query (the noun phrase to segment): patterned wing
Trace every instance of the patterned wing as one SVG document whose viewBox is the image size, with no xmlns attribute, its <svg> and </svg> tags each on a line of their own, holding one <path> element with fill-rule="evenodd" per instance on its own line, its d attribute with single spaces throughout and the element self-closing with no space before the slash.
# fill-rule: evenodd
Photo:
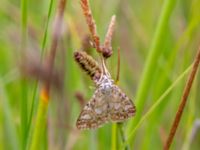
<svg viewBox="0 0 200 150">
<path fill-rule="evenodd" d="M 112 92 L 111 96 L 109 100 L 109 116 L 112 121 L 117 122 L 121 122 L 135 115 L 136 110 L 135 106 L 130 98 L 127 97 L 125 93 L 123 93 L 119 87 L 115 85 L 113 85 Z"/>
<path fill-rule="evenodd" d="M 108 121 L 108 105 L 107 101 L 104 100 L 104 96 L 101 91 L 100 89 L 97 89 L 94 94 L 90 101 L 85 105 L 81 113 L 80 114 L 78 119 L 76 123 L 77 128 L 82 130 L 87 129 L 94 129 L 100 127 L 100 126 Z"/>
</svg>

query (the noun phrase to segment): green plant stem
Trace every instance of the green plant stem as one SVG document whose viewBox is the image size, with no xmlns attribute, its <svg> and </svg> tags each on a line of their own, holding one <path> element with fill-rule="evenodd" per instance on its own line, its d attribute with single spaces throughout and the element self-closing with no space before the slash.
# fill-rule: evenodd
<svg viewBox="0 0 200 150">
<path fill-rule="evenodd" d="M 117 125 L 118 124 L 114 123 L 112 125 L 112 145 L 110 146 L 112 146 L 111 150 L 117 150 Z"/>
<path fill-rule="evenodd" d="M 157 100 L 158 96 L 159 97 L 163 90 L 164 89 L 160 87 L 165 87 L 167 79 L 170 79 L 169 74 L 172 72 L 174 63 L 175 63 L 177 57 L 180 57 L 177 55 L 183 46 L 185 50 L 186 48 L 184 47 L 187 47 L 192 43 L 193 37 L 195 33 L 195 30 L 198 26 L 200 22 L 200 20 L 198 17 L 198 15 L 194 15 L 191 19 L 191 20 L 188 24 L 187 28 L 185 30 L 180 36 L 174 47 L 170 53 L 169 59 L 168 57 L 165 67 L 164 65 L 160 66 L 161 71 L 159 71 L 159 77 L 155 86 L 154 87 L 154 92 L 152 100 Z M 151 116 L 151 120 L 149 120 L 148 124 L 152 124 L 148 126 L 146 130 L 147 131 L 145 135 L 144 142 L 145 143 L 143 147 L 148 148 L 152 144 L 153 139 L 155 142 L 155 137 L 152 138 L 152 136 L 155 136 L 154 132 L 156 131 L 154 130 L 158 124 L 156 123 L 159 121 L 157 117 L 157 114 L 163 115 L 163 111 L 166 105 L 161 104 L 163 105 L 156 110 Z M 151 138 L 152 140 L 148 140 Z"/>
<path fill-rule="evenodd" d="M 118 123 L 117 126 L 119 132 L 122 142 L 122 144 L 125 144 L 126 142 L 126 138 L 124 134 L 123 125 L 123 123 Z M 124 149 L 127 150 L 131 149 L 129 148 L 127 144 Z"/>
<path fill-rule="evenodd" d="M 44 127 L 46 123 L 48 107 L 50 90 L 51 85 L 51 81 L 49 80 L 48 82 L 44 83 L 43 88 L 44 88 L 41 92 L 40 98 L 39 101 L 39 106 L 37 114 L 36 122 L 36 126 L 33 132 L 33 140 L 31 141 L 31 145 L 30 149 L 32 150 L 39 149 L 37 148 L 40 144 L 41 138 L 42 136 L 40 135 L 44 134 Z M 62 25 L 62 22 L 65 8 L 66 0 L 59 0 L 58 4 L 57 13 L 55 19 L 54 25 L 55 25 L 53 30 L 52 37 L 51 45 L 50 50 L 49 57 L 47 57 L 48 68 L 50 73 L 49 74 L 49 79 L 51 79 L 54 66 L 54 63 L 56 55 L 58 44 L 60 37 Z M 50 8 L 52 6 L 51 2 L 50 4 Z"/>
<path fill-rule="evenodd" d="M 48 12 L 47 20 L 45 28 L 45 30 L 42 43 L 42 48 L 41 46 L 42 50 L 41 55 L 41 59 L 42 59 L 45 52 L 45 48 L 47 39 L 48 28 L 49 24 L 52 11 L 53 4 L 53 0 L 50 0 Z"/>
<path fill-rule="evenodd" d="M 44 35 L 41 48 L 42 48 L 41 56 L 41 60 L 42 60 L 45 48 L 47 38 L 48 28 L 51 15 L 53 3 L 53 0 L 50 0 L 50 2 L 48 12 L 47 23 L 46 23 Z M 31 122 L 32 118 L 31 120 L 34 108 L 34 103 L 36 95 L 38 83 L 38 81 L 36 81 L 33 92 L 33 96 L 31 108 L 31 109 L 29 124 L 30 127 Z"/>
<path fill-rule="evenodd" d="M 22 34 L 23 38 L 25 33 L 26 35 L 27 23 L 27 0 L 21 0 L 21 22 Z"/>
<path fill-rule="evenodd" d="M 42 48 L 41 53 L 40 60 L 42 61 L 44 53 L 45 53 L 45 49 L 47 37 L 48 29 L 50 19 L 52 11 L 53 4 L 53 0 L 50 0 L 48 12 L 47 20 L 45 28 L 45 30 L 42 43 L 41 50 Z M 31 127 L 32 122 L 33 112 L 35 108 L 35 105 L 37 108 L 36 101 L 36 97 L 38 86 L 38 81 L 36 81 L 33 89 L 33 94 L 31 108 L 29 119 L 28 127 L 27 131 L 28 129 L 28 132 Z"/>
<path fill-rule="evenodd" d="M 47 102 L 42 99 L 39 100 L 39 105 L 36 118 L 35 125 L 33 133 L 33 137 L 31 143 L 30 150 L 35 150 L 39 149 L 41 140 L 41 137 L 44 133 L 44 128 L 47 122 L 47 118 L 48 106 L 48 102 Z"/>
<path fill-rule="evenodd" d="M 4 85 L 5 87 L 5 83 L 0 78 L 0 98 L 2 106 L 1 108 L 3 112 L 4 116 L 3 116 L 5 127 L 6 132 L 8 133 L 6 137 L 6 140 L 9 140 L 9 145 L 7 146 L 5 146 L 5 148 L 9 148 L 13 150 L 18 150 L 19 148 L 19 144 L 18 144 L 19 142 L 16 130 L 15 125 L 13 122 L 12 112 L 11 107 L 9 103 L 9 101 Z M 7 144 L 7 141 L 6 142 Z"/>
<path fill-rule="evenodd" d="M 147 59 L 147 60 L 145 63 L 144 69 L 140 82 L 136 96 L 136 100 L 137 112 L 136 116 L 132 121 L 129 126 L 127 130 L 128 133 L 133 129 L 135 125 L 141 117 L 143 110 L 145 102 L 145 101 L 147 98 L 148 91 L 149 87 L 150 87 L 152 74 L 154 73 L 154 67 L 156 66 L 157 62 L 158 59 L 162 52 L 162 42 L 165 38 L 165 30 L 169 22 L 170 16 L 172 12 L 176 2 L 176 0 L 165 0 L 161 14 L 159 18 L 158 24 L 156 29 L 155 33 L 149 52 Z"/>
<path fill-rule="evenodd" d="M 26 149 L 27 141 L 27 137 L 28 133 L 27 129 L 28 125 L 28 106 L 27 102 L 28 100 L 28 90 L 27 82 L 25 78 L 22 78 L 21 81 L 21 96 L 22 94 L 21 101 L 21 109 L 20 107 L 21 113 L 21 145 L 21 149 L 24 150 Z M 21 42 L 22 58 L 25 54 L 25 52 L 27 40 L 27 0 L 22 0 L 21 3 Z"/>
<path fill-rule="evenodd" d="M 153 105 L 147 112 L 139 121 L 135 126 L 131 132 L 130 133 L 128 137 L 126 142 L 123 144 L 123 148 L 129 143 L 134 135 L 135 132 L 142 124 L 153 112 L 160 104 L 164 99 L 172 90 L 181 80 L 182 79 L 184 78 L 187 73 L 191 70 L 192 66 L 191 64 L 175 81 L 173 83 L 161 96 Z"/>
<path fill-rule="evenodd" d="M 27 139 L 28 131 L 27 132 L 28 124 L 28 117 L 27 112 L 28 114 L 27 105 L 28 107 L 27 100 L 28 96 L 27 95 L 28 91 L 27 90 L 28 86 L 27 88 L 27 83 L 26 79 L 20 79 L 22 80 L 21 83 L 21 106 L 20 111 L 21 109 L 20 113 L 21 117 L 21 138 L 22 142 L 21 140 L 22 144 L 21 142 L 22 145 L 21 146 L 22 150 L 25 150 L 26 148 Z"/>
</svg>

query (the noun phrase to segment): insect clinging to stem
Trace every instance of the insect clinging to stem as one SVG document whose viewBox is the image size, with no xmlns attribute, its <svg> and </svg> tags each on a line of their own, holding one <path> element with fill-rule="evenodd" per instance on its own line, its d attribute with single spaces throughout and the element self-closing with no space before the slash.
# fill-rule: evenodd
<svg viewBox="0 0 200 150">
<path fill-rule="evenodd" d="M 100 126 L 109 121 L 118 122 L 122 122 L 127 119 L 133 116 L 134 116 L 136 110 L 134 105 L 131 99 L 127 97 L 125 93 L 115 84 L 113 79 L 111 77 L 105 65 L 104 59 L 102 59 L 102 72 L 99 78 L 95 78 L 94 82 L 95 82 L 96 89 L 92 97 L 88 103 L 86 104 L 81 112 L 77 121 L 76 125 L 78 129 L 91 129 L 100 127 Z M 84 64 L 87 65 L 89 64 Z"/>
<path fill-rule="evenodd" d="M 74 55 L 75 59 L 82 69 L 87 72 L 94 82 L 96 87 L 96 89 L 92 97 L 83 108 L 77 120 L 76 125 L 78 129 L 93 129 L 97 128 L 101 126 L 105 123 L 109 121 L 116 122 L 122 122 L 131 117 L 135 115 L 136 110 L 135 106 L 130 98 L 116 85 L 109 72 L 107 68 L 105 63 L 106 59 L 112 55 L 112 51 L 111 42 L 115 20 L 115 16 L 112 17 L 106 36 L 104 44 L 100 45 L 98 36 L 96 30 L 96 25 L 94 20 L 93 20 L 88 0 L 81 0 L 81 5 L 89 28 L 93 39 L 93 45 L 95 49 L 99 52 L 101 61 L 100 65 L 90 56 L 84 52 L 80 51 L 75 52 Z"/>
</svg>

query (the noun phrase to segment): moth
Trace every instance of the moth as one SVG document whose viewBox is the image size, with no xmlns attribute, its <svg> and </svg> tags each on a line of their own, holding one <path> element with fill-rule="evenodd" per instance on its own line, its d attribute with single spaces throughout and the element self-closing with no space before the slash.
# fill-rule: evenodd
<svg viewBox="0 0 200 150">
<path fill-rule="evenodd" d="M 79 64 L 82 68 L 84 70 L 88 73 L 93 80 L 96 88 L 94 93 L 92 97 L 83 108 L 77 120 L 76 124 L 77 128 L 81 130 L 88 129 L 95 129 L 102 126 L 104 124 L 111 121 L 112 122 L 122 122 L 131 117 L 135 115 L 136 109 L 136 108 L 132 101 L 115 83 L 107 69 L 105 64 L 104 59 L 102 59 L 101 64 L 102 65 L 101 69 L 94 59 L 90 56 L 89 56 L 84 52 L 75 52 L 75 59 Z"/>
</svg>

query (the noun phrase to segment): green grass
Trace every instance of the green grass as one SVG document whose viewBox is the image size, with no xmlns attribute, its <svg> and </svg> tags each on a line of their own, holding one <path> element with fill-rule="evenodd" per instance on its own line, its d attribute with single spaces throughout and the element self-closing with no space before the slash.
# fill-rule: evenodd
<svg viewBox="0 0 200 150">
<path fill-rule="evenodd" d="M 89 150 L 103 150 L 134 149 L 148 150 L 152 149 L 159 150 L 163 148 L 163 141 L 168 135 L 178 107 L 186 80 L 199 45 L 200 37 L 200 1 L 196 0 L 186 1 L 165 0 L 159 1 L 155 0 L 143 1 L 130 0 L 126 1 L 113 0 L 107 1 L 96 0 L 94 1 L 90 0 L 92 12 L 96 21 L 98 33 L 103 38 L 112 15 L 116 14 L 116 26 L 113 41 L 113 49 L 114 53 L 108 60 L 108 68 L 114 80 L 116 76 L 117 65 L 117 47 L 121 47 L 121 63 L 119 87 L 131 98 L 136 105 L 137 110 L 136 116 L 121 124 L 116 124 L 108 123 L 101 128 L 94 131 L 77 131 L 75 126 L 76 120 L 81 110 L 80 105 L 74 94 L 78 92 L 82 93 L 85 99 L 89 100 L 94 91 L 92 82 L 88 76 L 84 74 L 74 60 L 73 55 L 73 51 L 81 49 L 82 41 L 85 36 L 89 33 L 80 5 L 79 1 L 67 1 L 64 17 L 62 33 L 58 45 L 54 69 L 62 75 L 63 90 L 53 86 L 50 92 L 50 100 L 48 105 L 42 106 L 40 92 L 43 86 L 43 84 L 34 78 L 25 76 L 21 73 L 20 64 L 36 58 L 42 64 L 48 55 L 51 44 L 54 22 L 57 10 L 58 1 L 52 0 L 45 1 L 23 0 L 19 1 L 13 0 L 1 0 L 0 5 L 0 97 L 0 149 L 13 150 L 20 149 L 24 150 L 35 149 L 65 149 L 70 148 L 74 150 L 88 149 Z M 199 138 L 200 133 L 197 129 L 193 139 L 192 136 L 195 122 L 199 119 L 200 115 L 199 107 L 200 103 L 199 99 L 200 95 L 198 91 L 200 87 L 200 76 L 198 73 L 192 89 L 176 135 L 175 136 L 171 149 L 196 150 L 200 149 Z M 100 60 L 94 49 L 88 50 L 95 59 Z M 29 52 L 29 58 L 25 60 L 24 55 Z"/>
<path fill-rule="evenodd" d="M 144 66 L 144 70 L 141 78 L 141 82 L 139 85 L 136 96 L 136 104 L 138 107 L 137 115 L 135 119 L 132 121 L 137 122 L 139 118 L 141 118 L 142 113 L 148 92 L 152 81 L 151 79 L 153 74 L 154 74 L 155 70 L 154 69 L 156 64 L 157 66 L 160 55 L 163 54 L 165 49 L 162 48 L 163 41 L 164 41 L 167 36 L 166 34 L 166 30 L 168 26 L 170 17 L 175 6 L 176 2 L 175 0 L 165 0 L 163 6 L 161 14 L 159 17 L 158 24 L 155 31 L 155 35 L 154 36 L 150 47 L 148 56 Z M 135 124 L 133 122 L 132 125 L 129 127 L 131 128 L 128 132 L 133 128 Z"/>
<path fill-rule="evenodd" d="M 26 149 L 28 133 L 28 99 L 28 86 L 26 78 L 22 78 L 21 81 L 21 99 L 20 103 L 21 117 L 20 116 L 21 122 L 21 147 L 19 147 L 23 150 L 25 150 Z M 27 10 L 27 0 L 22 0 L 21 3 L 21 46 L 20 46 L 22 50 L 22 54 L 24 54 L 26 52 L 27 46 L 27 15 L 28 17 Z"/>
</svg>

